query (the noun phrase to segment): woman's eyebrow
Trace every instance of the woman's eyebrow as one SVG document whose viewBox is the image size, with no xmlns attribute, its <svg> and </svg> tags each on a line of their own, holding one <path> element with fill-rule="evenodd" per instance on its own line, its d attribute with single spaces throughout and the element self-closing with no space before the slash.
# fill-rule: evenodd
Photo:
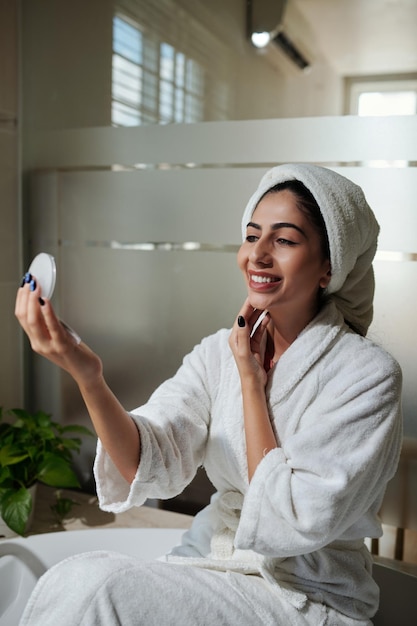
<svg viewBox="0 0 417 626">
<path fill-rule="evenodd" d="M 278 230 L 282 228 L 292 228 L 296 230 L 301 233 L 305 238 L 306 236 L 305 232 L 300 228 L 300 227 L 295 224 L 286 222 L 278 222 L 271 225 L 271 230 Z M 262 230 L 261 226 L 260 225 L 253 222 L 249 222 L 247 225 L 248 229 L 250 227 L 254 228 L 258 230 Z"/>
<path fill-rule="evenodd" d="M 279 222 L 271 225 L 271 230 L 278 230 L 281 228 L 292 228 L 296 230 L 301 233 L 304 237 L 306 237 L 305 232 L 298 226 L 296 224 L 284 222 Z"/>
</svg>

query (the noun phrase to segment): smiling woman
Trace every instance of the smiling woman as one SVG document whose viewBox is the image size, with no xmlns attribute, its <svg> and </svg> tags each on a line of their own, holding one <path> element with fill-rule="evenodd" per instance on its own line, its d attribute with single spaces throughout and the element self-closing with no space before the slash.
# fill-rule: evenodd
<svg viewBox="0 0 417 626">
<path fill-rule="evenodd" d="M 115 514 L 142 504 L 149 498 L 169 499 L 182 492 L 202 465 L 216 490 L 209 505 L 198 514 L 178 545 L 161 561 L 142 564 L 135 559 L 109 552 L 92 553 L 64 561 L 45 573 L 27 606 L 21 625 L 71 625 L 77 622 L 130 625 L 171 623 L 207 626 L 239 622 L 243 626 L 318 626 L 369 626 L 378 606 L 378 587 L 372 576 L 372 559 L 363 539 L 382 535 L 378 513 L 387 483 L 396 471 L 401 444 L 401 370 L 393 357 L 365 337 L 373 314 L 374 277 L 372 267 L 379 227 L 360 187 L 327 168 L 299 164 L 278 166 L 266 173 L 244 211 L 238 261 L 246 282 L 247 296 L 230 330 L 224 328 L 202 340 L 185 359 L 176 374 L 158 387 L 146 403 L 127 413 L 107 385 L 101 360 L 84 342 L 78 343 L 62 327 L 48 298 L 41 307 L 35 278 L 18 289 L 15 312 L 35 351 L 67 371 L 77 383 L 99 438 L 94 468 L 100 507 Z M 64 580 L 66 589 L 56 606 L 56 590 Z"/>
</svg>

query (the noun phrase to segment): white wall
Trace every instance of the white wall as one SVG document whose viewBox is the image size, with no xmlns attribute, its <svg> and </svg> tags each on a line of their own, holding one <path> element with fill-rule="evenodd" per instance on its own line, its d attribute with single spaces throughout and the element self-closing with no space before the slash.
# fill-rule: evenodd
<svg viewBox="0 0 417 626">
<path fill-rule="evenodd" d="M 113 6 L 111 0 L 76 0 L 69 2 L 65 0 L 21 0 L 22 85 L 23 139 L 28 128 L 50 128 L 87 127 L 111 124 L 111 79 L 112 23 Z"/>
</svg>

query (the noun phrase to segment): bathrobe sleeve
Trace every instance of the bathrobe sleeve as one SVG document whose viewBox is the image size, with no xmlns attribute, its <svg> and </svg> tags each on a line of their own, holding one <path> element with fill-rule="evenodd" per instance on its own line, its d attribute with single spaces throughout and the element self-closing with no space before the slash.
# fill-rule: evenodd
<svg viewBox="0 0 417 626">
<path fill-rule="evenodd" d="M 94 467 L 99 502 L 101 509 L 115 512 L 121 512 L 133 506 L 140 506 L 149 498 L 170 498 L 179 494 L 191 481 L 204 458 L 212 400 L 211 395 L 216 387 L 216 379 L 219 371 L 212 362 L 214 352 L 210 349 L 215 335 L 205 339 L 186 357 L 175 376 L 165 382 L 153 393 L 148 402 L 130 413 L 139 430 L 141 443 L 141 458 L 135 478 L 131 485 L 122 477 L 99 441 Z"/>
<path fill-rule="evenodd" d="M 377 515 L 387 483 L 395 473 L 401 448 L 402 426 L 400 405 L 401 385 L 401 371 L 396 361 L 379 348 L 370 344 L 366 349 L 350 350 L 342 349 L 339 356 L 333 354 L 319 366 L 314 374 L 310 372 L 300 384 L 308 384 L 317 396 L 304 411 L 297 428 L 261 461 L 252 479 L 245 497 L 240 521 L 235 539 L 236 547 L 278 557 L 294 556 L 313 552 L 338 539 L 354 540 L 373 535 L 378 531 Z M 284 405 L 285 410 L 296 410 L 296 399 Z M 299 397 L 303 390 L 300 386 L 293 389 L 292 398 Z"/>
</svg>

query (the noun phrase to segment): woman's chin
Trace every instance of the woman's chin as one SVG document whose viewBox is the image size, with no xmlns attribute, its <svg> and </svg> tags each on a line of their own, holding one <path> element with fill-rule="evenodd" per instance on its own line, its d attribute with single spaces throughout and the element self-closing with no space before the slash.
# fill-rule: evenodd
<svg viewBox="0 0 417 626">
<path fill-rule="evenodd" d="M 249 293 L 248 295 L 248 299 L 251 306 L 255 309 L 264 310 L 268 308 L 268 303 L 269 305 L 268 299 L 264 296 L 257 294 Z"/>
</svg>

